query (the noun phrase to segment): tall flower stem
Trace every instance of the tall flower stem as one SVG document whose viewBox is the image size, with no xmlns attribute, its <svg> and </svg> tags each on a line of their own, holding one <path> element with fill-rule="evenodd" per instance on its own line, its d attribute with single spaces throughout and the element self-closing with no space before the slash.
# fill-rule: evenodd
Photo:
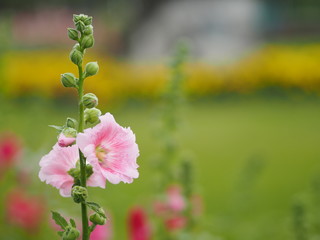
<svg viewBox="0 0 320 240">
<path fill-rule="evenodd" d="M 83 93 L 83 88 L 84 76 L 82 68 L 82 64 L 78 65 L 79 75 L 78 95 L 79 97 L 79 119 L 78 132 L 83 132 L 84 128 L 84 106 L 82 101 Z M 88 220 L 87 207 L 85 203 L 81 203 L 82 224 L 83 233 L 82 235 L 82 239 L 85 240 L 89 240 L 89 227 Z M 79 149 L 80 169 L 80 183 L 82 187 L 86 187 L 86 160 L 82 152 Z"/>
</svg>

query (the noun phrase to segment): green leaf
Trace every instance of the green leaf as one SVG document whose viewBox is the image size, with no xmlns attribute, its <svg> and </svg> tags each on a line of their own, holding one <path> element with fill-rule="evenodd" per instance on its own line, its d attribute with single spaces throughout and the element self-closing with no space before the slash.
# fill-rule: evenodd
<svg viewBox="0 0 320 240">
<path fill-rule="evenodd" d="M 70 224 L 71 222 L 72 227 L 76 228 L 76 224 L 74 220 L 75 219 L 70 219 Z"/>
<path fill-rule="evenodd" d="M 65 231 L 59 231 L 57 232 L 60 237 L 62 237 L 64 232 Z"/>
<path fill-rule="evenodd" d="M 86 178 L 88 179 L 93 173 L 93 167 L 89 164 L 87 164 L 86 167 Z"/>
<path fill-rule="evenodd" d="M 52 214 L 52 218 L 55 222 L 57 225 L 62 226 L 60 227 L 64 230 L 66 230 L 67 225 L 68 227 L 68 223 L 58 212 L 52 211 L 51 210 Z"/>
</svg>

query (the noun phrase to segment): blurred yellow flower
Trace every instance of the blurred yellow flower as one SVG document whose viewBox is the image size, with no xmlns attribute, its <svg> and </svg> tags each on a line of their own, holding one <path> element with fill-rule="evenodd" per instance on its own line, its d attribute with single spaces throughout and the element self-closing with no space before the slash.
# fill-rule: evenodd
<svg viewBox="0 0 320 240">
<path fill-rule="evenodd" d="M 266 46 L 256 52 L 236 63 L 226 67 L 216 67 L 207 63 L 188 63 L 185 68 L 187 78 L 185 89 L 188 94 L 201 96 L 215 94 L 223 92 L 250 92 L 271 86 L 286 88 L 297 88 L 307 91 L 318 92 L 320 88 L 320 44 L 311 45 L 272 45 Z M 5 78 L 2 91 L 8 96 L 16 97 L 31 94 L 36 94 L 49 97 L 59 97 L 70 93 L 60 83 L 60 74 L 74 70 L 76 76 L 76 67 L 68 60 L 68 55 L 65 51 L 30 50 L 7 52 L 1 59 L 2 64 L 1 75 Z M 84 61 L 88 62 L 97 59 L 101 70 L 97 75 L 86 80 L 91 82 L 86 89 L 87 92 L 95 92 L 101 101 L 117 100 L 127 98 L 156 98 L 161 92 L 165 83 L 169 78 L 169 69 L 164 65 L 149 64 L 145 65 L 118 61 L 97 54 L 88 56 Z"/>
</svg>

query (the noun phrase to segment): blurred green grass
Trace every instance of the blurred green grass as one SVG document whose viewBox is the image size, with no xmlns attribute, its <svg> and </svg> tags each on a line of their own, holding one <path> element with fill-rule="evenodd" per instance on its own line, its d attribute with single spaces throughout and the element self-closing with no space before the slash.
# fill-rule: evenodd
<svg viewBox="0 0 320 240">
<path fill-rule="evenodd" d="M 196 189 L 203 195 L 205 203 L 205 225 L 216 235 L 228 239 L 291 239 L 291 206 L 295 197 L 307 189 L 316 175 L 320 175 L 320 147 L 320 98 L 303 96 L 290 98 L 242 97 L 220 100 L 210 100 L 191 103 L 183 109 L 179 141 L 186 153 L 191 155 L 194 160 L 197 185 Z M 1 114 L 0 131 L 14 131 L 23 138 L 27 151 L 21 165 L 33 170 L 34 180 L 33 192 L 44 194 L 48 200 L 49 209 L 60 210 L 72 216 L 79 211 L 70 199 L 63 199 L 58 195 L 58 191 L 42 183 L 37 179 L 38 165 L 41 155 L 47 153 L 56 140 L 56 131 L 46 126 L 50 124 L 62 125 L 67 116 L 76 117 L 76 104 L 67 104 L 35 98 L 31 99 L 9 100 L 1 99 L 0 110 Z M 121 105 L 111 110 L 119 124 L 130 127 L 135 132 L 140 150 L 139 165 L 140 177 L 131 184 L 107 185 L 107 189 L 90 189 L 90 196 L 111 211 L 116 239 L 126 239 L 126 212 L 134 204 L 147 205 L 152 189 L 152 180 L 153 176 L 152 159 L 159 154 L 159 141 L 155 137 L 155 117 L 158 108 L 151 103 Z M 261 168 L 255 177 L 246 179 L 249 183 L 241 184 L 247 173 L 245 169 L 253 158 L 261 162 Z"/>
</svg>

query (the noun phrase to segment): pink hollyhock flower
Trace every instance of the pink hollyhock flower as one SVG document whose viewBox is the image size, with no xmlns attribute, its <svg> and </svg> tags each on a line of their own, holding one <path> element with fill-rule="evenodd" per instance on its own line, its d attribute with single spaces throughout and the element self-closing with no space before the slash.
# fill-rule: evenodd
<svg viewBox="0 0 320 240">
<path fill-rule="evenodd" d="M 59 136 L 58 141 L 58 145 L 61 147 L 65 147 L 70 146 L 75 143 L 76 139 L 75 137 L 69 137 L 65 136 L 62 132 Z"/>
<path fill-rule="evenodd" d="M 169 231 L 173 231 L 181 229 L 185 227 L 187 222 L 187 221 L 186 217 L 180 216 L 176 216 L 171 218 L 170 218 L 165 221 L 165 224 L 167 228 Z"/>
<path fill-rule="evenodd" d="M 135 142 L 135 136 L 129 128 L 124 128 L 115 122 L 114 117 L 109 113 L 104 114 L 106 115 L 100 117 L 100 123 L 94 127 L 85 130 L 84 133 L 79 133 L 77 137 L 77 144 L 86 157 L 88 162 L 93 166 L 94 174 L 99 181 L 100 185 L 99 186 L 104 188 L 107 180 L 113 184 L 117 184 L 121 181 L 126 183 L 130 183 L 140 175 L 137 170 L 138 166 L 136 160 L 139 155 L 138 145 Z"/>
<path fill-rule="evenodd" d="M 147 217 L 144 211 L 141 207 L 135 207 L 135 208 L 130 209 L 128 222 L 129 226 L 129 239 L 132 240 L 147 240 L 151 239 L 151 230 L 148 222 Z"/>
<path fill-rule="evenodd" d="M 171 186 L 167 189 L 168 207 L 172 210 L 178 212 L 182 211 L 185 209 L 186 205 L 184 197 L 182 195 L 180 186 L 174 185 L 172 186 Z"/>
<path fill-rule="evenodd" d="M 60 190 L 60 194 L 65 197 L 71 196 L 71 190 L 74 183 L 73 177 L 68 174 L 69 170 L 76 167 L 76 164 L 79 159 L 79 151 L 77 146 L 75 145 L 68 147 L 60 147 L 57 143 L 50 152 L 42 158 L 39 164 L 41 168 L 39 174 L 40 180 L 45 182 Z M 87 181 L 87 185 L 95 187 L 101 185 L 95 174 L 92 174 Z"/>
<path fill-rule="evenodd" d="M 0 138 L 0 168 L 11 166 L 19 157 L 21 155 L 22 149 L 21 143 L 17 136 L 11 133 L 4 133 Z"/>
<path fill-rule="evenodd" d="M 45 206 L 44 208 L 43 200 L 37 197 L 31 197 L 21 190 L 15 190 L 8 194 L 5 205 L 6 205 L 6 217 L 9 223 L 20 227 L 25 229 L 30 232 L 35 232 L 39 229 L 42 219 L 44 212 Z"/>
</svg>

